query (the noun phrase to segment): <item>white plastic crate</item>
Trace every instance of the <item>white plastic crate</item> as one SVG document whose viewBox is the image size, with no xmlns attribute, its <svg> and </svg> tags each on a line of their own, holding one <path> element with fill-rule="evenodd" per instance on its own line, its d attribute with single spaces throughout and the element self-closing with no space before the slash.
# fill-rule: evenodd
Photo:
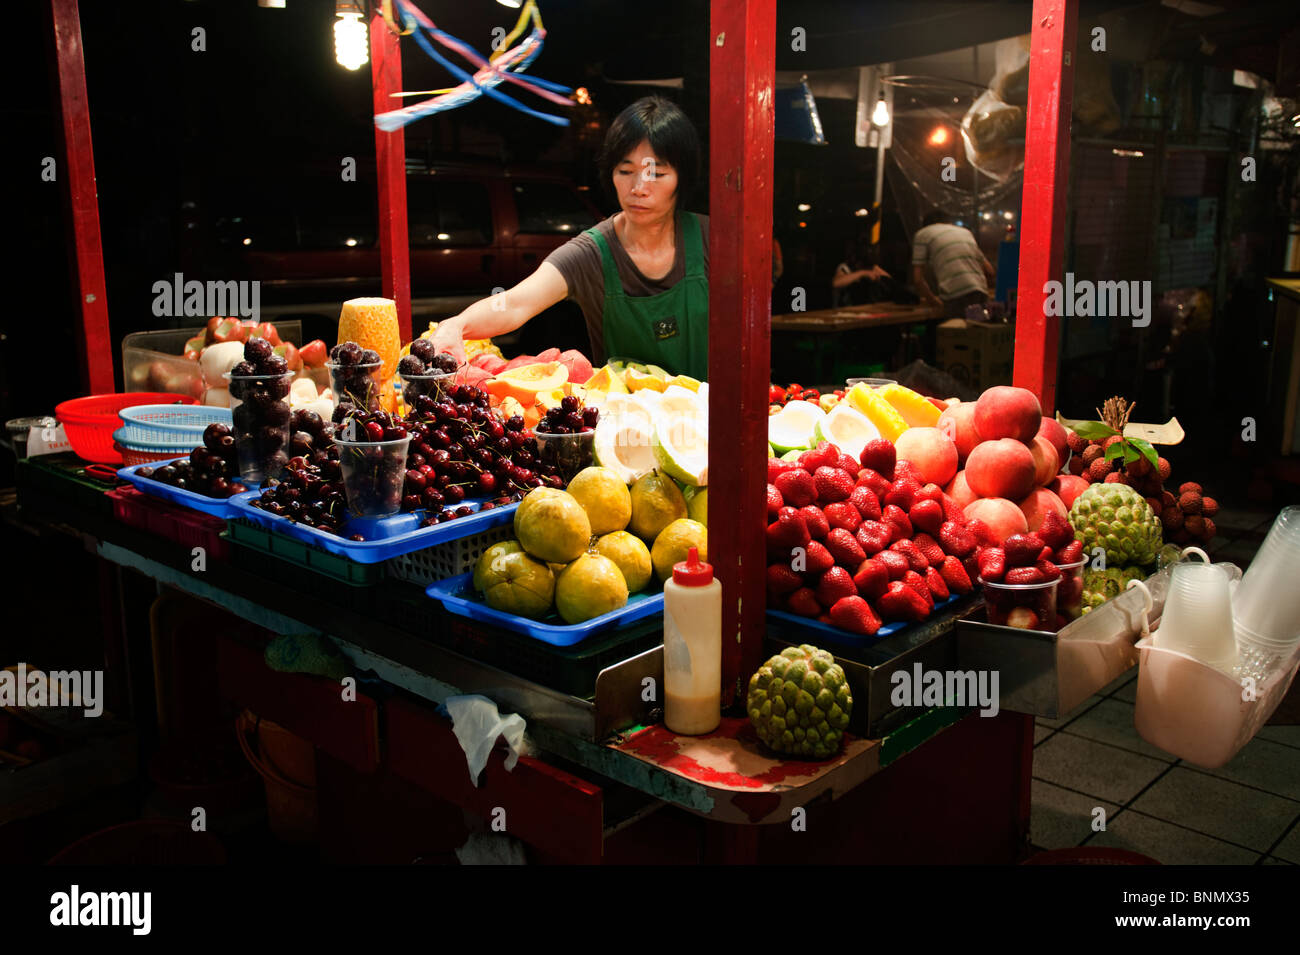
<svg viewBox="0 0 1300 955">
<path fill-rule="evenodd" d="M 389 573 L 397 579 L 425 587 L 434 582 L 472 571 L 476 562 L 486 549 L 494 544 L 514 538 L 513 523 L 507 523 L 482 532 L 440 544 L 393 558 L 387 562 Z"/>
</svg>

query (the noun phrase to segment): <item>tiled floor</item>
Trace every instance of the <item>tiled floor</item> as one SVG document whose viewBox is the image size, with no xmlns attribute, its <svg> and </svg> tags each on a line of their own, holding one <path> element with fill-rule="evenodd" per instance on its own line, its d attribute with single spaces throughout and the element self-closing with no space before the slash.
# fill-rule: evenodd
<svg viewBox="0 0 1300 955">
<path fill-rule="evenodd" d="M 1061 719 L 1036 721 L 1030 841 L 1037 850 L 1088 846 L 1121 848 L 1140 853 L 1166 864 L 1300 864 L 1300 725 L 1268 724 L 1232 761 L 1216 771 L 1191 766 L 1139 738 L 1133 722 L 1137 672 L 1134 668 Z M 1217 522 L 1221 534 L 1209 549 L 1214 559 L 1231 561 L 1245 568 L 1271 524 L 1274 513 L 1222 510 Z"/>
</svg>

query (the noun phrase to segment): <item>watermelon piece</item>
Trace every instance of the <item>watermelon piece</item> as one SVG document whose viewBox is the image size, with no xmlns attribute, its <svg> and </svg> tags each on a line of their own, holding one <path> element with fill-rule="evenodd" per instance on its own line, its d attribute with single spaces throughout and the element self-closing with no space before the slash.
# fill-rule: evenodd
<svg viewBox="0 0 1300 955">
<path fill-rule="evenodd" d="M 543 360 L 536 357 L 527 355 L 520 355 L 506 362 L 502 370 L 508 370 L 525 365 L 538 363 Z"/>
<path fill-rule="evenodd" d="M 468 384 L 477 387 L 482 387 L 484 383 L 493 376 L 489 373 L 481 368 L 477 368 L 470 364 L 461 367 L 458 371 L 455 380 L 456 384 Z"/>
<path fill-rule="evenodd" d="M 559 354 L 558 359 L 568 370 L 568 381 L 580 384 L 588 381 L 594 373 L 591 363 L 579 350 L 569 350 Z"/>
<path fill-rule="evenodd" d="M 540 363 L 546 363 L 560 360 L 561 354 L 560 349 L 554 347 L 546 349 L 533 360 Z"/>
<path fill-rule="evenodd" d="M 487 372 L 491 375 L 495 375 L 499 373 L 507 367 L 507 363 L 505 359 L 499 356 L 485 353 L 476 357 L 470 364 Z"/>
</svg>

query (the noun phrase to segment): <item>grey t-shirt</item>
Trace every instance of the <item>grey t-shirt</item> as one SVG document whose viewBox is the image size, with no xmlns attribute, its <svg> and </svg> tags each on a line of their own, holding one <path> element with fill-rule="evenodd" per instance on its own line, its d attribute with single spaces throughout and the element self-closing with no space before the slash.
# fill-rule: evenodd
<svg viewBox="0 0 1300 955">
<path fill-rule="evenodd" d="M 585 234 L 579 234 L 551 253 L 546 260 L 560 272 L 568 286 L 568 299 L 576 302 L 583 312 L 591 345 L 593 364 L 598 366 L 606 361 L 603 338 L 604 275 L 600 250 L 594 239 Z M 610 248 L 625 294 L 634 297 L 650 296 L 668 291 L 685 277 L 683 221 L 680 213 L 677 218 L 674 262 L 667 274 L 659 280 L 650 280 L 642 274 L 628 255 L 618 238 L 613 225 L 613 217 L 607 218 L 595 226 Z M 709 220 L 707 215 L 697 215 L 700 224 L 703 247 L 704 268 L 707 275 L 709 248 Z"/>
</svg>

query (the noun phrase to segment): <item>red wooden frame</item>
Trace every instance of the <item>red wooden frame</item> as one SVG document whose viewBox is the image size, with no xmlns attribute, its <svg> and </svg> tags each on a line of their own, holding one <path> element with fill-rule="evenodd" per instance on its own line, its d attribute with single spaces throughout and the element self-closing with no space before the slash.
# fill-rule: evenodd
<svg viewBox="0 0 1300 955">
<path fill-rule="evenodd" d="M 109 326 L 93 152 L 78 0 L 51 0 L 50 9 L 62 124 L 63 160 L 57 171 L 58 178 L 67 183 L 70 255 L 81 335 L 77 340 L 77 354 L 83 387 L 91 394 L 115 391 L 113 350 Z"/>
<path fill-rule="evenodd" d="M 375 134 L 379 216 L 379 232 L 383 296 L 395 300 L 403 341 L 410 341 L 413 336 L 409 263 L 404 128 L 386 132 L 375 127 Z M 395 108 L 391 94 L 402 91 L 399 37 L 390 30 L 376 2 L 369 25 L 369 36 L 374 112 L 378 114 Z"/>
<path fill-rule="evenodd" d="M 727 439 L 710 442 L 710 558 L 722 587 L 722 665 L 724 706 L 741 679 L 762 664 L 765 611 L 765 492 L 770 346 L 776 0 L 713 0 L 710 24 L 710 125 L 710 212 L 712 221 L 726 226 L 710 229 L 710 433 Z"/>
<path fill-rule="evenodd" d="M 1023 179 L 1020 266 L 1017 297 L 1014 384 L 1037 393 L 1045 414 L 1051 415 L 1055 406 L 1059 329 L 1059 318 L 1044 315 L 1045 282 L 1062 278 L 1065 239 L 1064 230 L 1069 173 L 1070 130 L 1078 8 L 1078 0 L 1034 0 L 1029 72 L 1025 158 Z"/>
</svg>

